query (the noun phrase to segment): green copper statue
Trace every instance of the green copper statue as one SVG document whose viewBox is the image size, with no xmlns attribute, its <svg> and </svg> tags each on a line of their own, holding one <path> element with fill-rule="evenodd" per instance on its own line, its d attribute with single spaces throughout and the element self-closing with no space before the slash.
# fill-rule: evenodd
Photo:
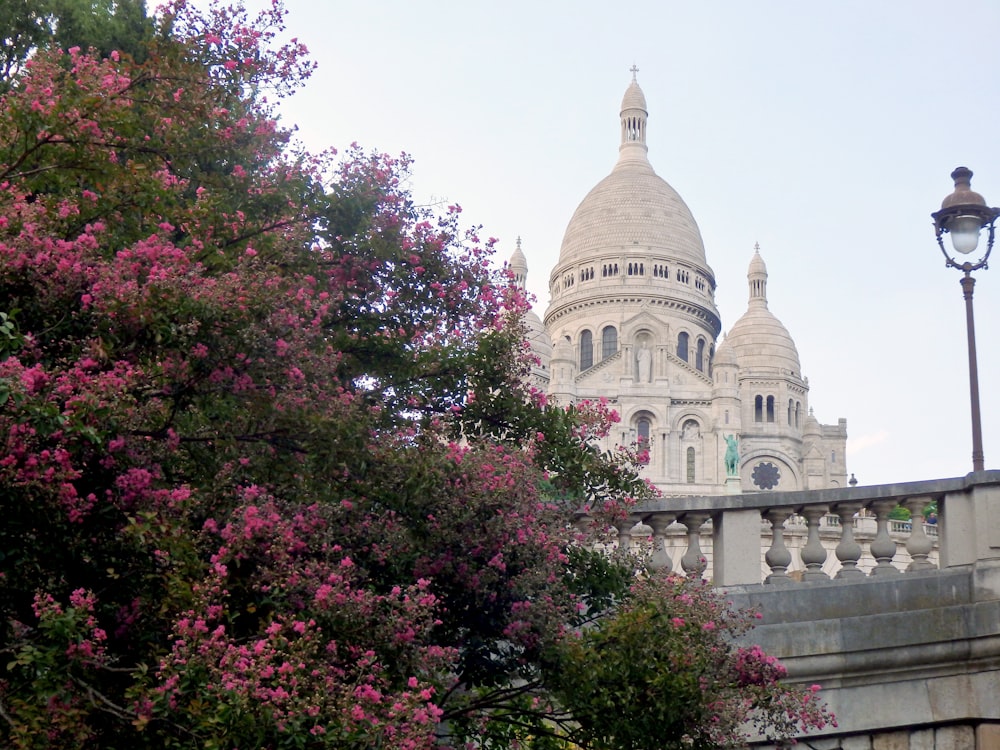
<svg viewBox="0 0 1000 750">
<path fill-rule="evenodd" d="M 728 477 L 734 477 L 738 476 L 738 438 L 734 435 L 726 435 L 725 439 L 727 446 L 725 457 L 725 462 L 726 472 Z"/>
</svg>

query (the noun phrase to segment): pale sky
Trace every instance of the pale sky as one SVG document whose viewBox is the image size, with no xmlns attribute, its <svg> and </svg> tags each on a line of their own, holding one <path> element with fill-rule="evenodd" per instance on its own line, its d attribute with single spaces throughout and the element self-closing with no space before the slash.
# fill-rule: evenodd
<svg viewBox="0 0 1000 750">
<path fill-rule="evenodd" d="M 994 0 L 893 0 L 773 0 L 480 2 L 286 0 L 289 34 L 307 43 L 320 67 L 304 89 L 283 107 L 283 118 L 312 150 L 351 144 L 415 157 L 413 188 L 418 200 L 458 202 L 467 222 L 498 238 L 500 258 L 508 257 L 520 235 L 539 314 L 548 306 L 548 275 L 557 260 L 564 230 L 578 203 L 615 164 L 619 140 L 619 107 L 634 62 L 649 108 L 648 143 L 652 166 L 684 197 L 700 227 L 718 285 L 716 301 L 727 331 L 747 308 L 746 271 L 756 242 L 767 265 L 769 307 L 793 335 L 810 388 L 809 402 L 821 424 L 848 420 L 848 469 L 865 485 L 965 475 L 972 467 L 965 315 L 958 270 L 946 268 L 929 217 L 953 187 L 949 174 L 959 164 L 974 170 L 973 188 L 1000 206 L 1000 4 Z M 1000 248 L 994 269 L 978 272 L 975 300 L 986 466 L 1000 469 Z"/>
</svg>

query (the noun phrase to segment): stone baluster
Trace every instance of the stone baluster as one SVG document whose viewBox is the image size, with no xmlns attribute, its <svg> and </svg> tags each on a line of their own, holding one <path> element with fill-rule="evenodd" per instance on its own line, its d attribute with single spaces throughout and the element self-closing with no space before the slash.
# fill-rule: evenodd
<svg viewBox="0 0 1000 750">
<path fill-rule="evenodd" d="M 911 562 L 907 568 L 906 572 L 916 572 L 936 569 L 935 565 L 929 561 L 928 557 L 933 547 L 933 542 L 926 534 L 923 522 L 923 510 L 931 502 L 932 498 L 925 496 L 906 498 L 903 504 L 911 513 L 911 534 L 906 543 L 906 549 L 911 558 Z"/>
<path fill-rule="evenodd" d="M 637 523 L 637 519 L 633 516 L 629 516 L 614 523 L 618 533 L 617 553 L 619 557 L 628 557 L 632 552 L 632 530 Z"/>
<path fill-rule="evenodd" d="M 791 509 L 781 508 L 770 508 L 763 513 L 763 517 L 770 522 L 772 531 L 772 539 L 770 547 L 765 555 L 765 561 L 771 570 L 764 583 L 775 584 L 791 583 L 787 571 L 792 561 L 792 554 L 787 548 L 784 541 L 784 524 L 792 514 Z"/>
<path fill-rule="evenodd" d="M 658 572 L 663 571 L 668 572 L 672 571 L 673 563 L 667 551 L 666 529 L 674 522 L 675 514 L 663 513 L 658 513 L 644 520 L 652 529 L 652 547 L 647 566 L 651 571 Z"/>
<path fill-rule="evenodd" d="M 707 566 L 707 562 L 700 546 L 700 528 L 710 516 L 706 513 L 687 513 L 679 520 L 688 530 L 688 548 L 681 560 L 682 569 L 691 577 L 701 577 Z"/>
<path fill-rule="evenodd" d="M 889 514 L 898 503 L 894 500 L 879 500 L 872 503 L 871 508 L 876 515 L 877 523 L 876 535 L 870 545 L 870 550 L 877 563 L 875 568 L 871 571 L 871 575 L 879 575 L 896 574 L 900 572 L 892 563 L 896 550 L 897 545 L 892 539 L 889 532 Z"/>
<path fill-rule="evenodd" d="M 807 581 L 812 580 L 828 580 L 829 576 L 821 570 L 827 558 L 827 550 L 823 547 L 819 534 L 820 519 L 828 512 L 828 506 L 811 506 L 804 507 L 801 511 L 801 515 L 806 519 L 808 532 L 807 537 L 807 542 L 801 551 L 801 558 L 805 568 L 803 579 Z"/>
<path fill-rule="evenodd" d="M 841 579 L 863 578 L 866 574 L 857 566 L 862 554 L 862 547 L 854 540 L 854 517 L 863 505 L 859 502 L 837 504 L 834 511 L 840 519 L 841 531 L 841 539 L 836 548 L 835 553 L 842 566 L 834 578 Z"/>
</svg>

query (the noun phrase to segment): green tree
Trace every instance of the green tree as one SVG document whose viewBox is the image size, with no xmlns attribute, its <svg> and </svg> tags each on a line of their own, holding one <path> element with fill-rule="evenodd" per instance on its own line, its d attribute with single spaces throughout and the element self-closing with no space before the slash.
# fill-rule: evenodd
<svg viewBox="0 0 1000 750">
<path fill-rule="evenodd" d="M 92 48 L 104 58 L 115 52 L 131 56 L 141 61 L 145 56 L 154 31 L 153 20 L 147 16 L 145 0 L 0 0 L 0 37 L 4 43 L 0 53 L 0 81 L 5 90 L 29 57 L 38 50 L 53 47 L 65 50 L 76 47 L 86 50 Z"/>
<path fill-rule="evenodd" d="M 47 43 L 52 37 L 51 17 L 48 0 L 0 0 L 0 39 L 2 43 L 0 50 L 0 81 L 7 83 L 16 74 L 32 52 Z"/>
<path fill-rule="evenodd" d="M 143 60 L 154 29 L 152 21 L 147 15 L 145 0 L 48 0 L 53 30 L 52 43 L 64 51 L 76 46 L 82 49 L 93 48 L 103 58 L 115 51 L 129 55 L 139 61 Z"/>
</svg>

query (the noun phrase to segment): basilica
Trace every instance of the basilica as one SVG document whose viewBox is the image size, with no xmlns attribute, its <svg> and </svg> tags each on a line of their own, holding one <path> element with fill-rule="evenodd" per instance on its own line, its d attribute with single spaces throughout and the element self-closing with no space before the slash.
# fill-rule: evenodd
<svg viewBox="0 0 1000 750">
<path fill-rule="evenodd" d="M 537 363 L 532 376 L 556 404 L 606 398 L 622 419 L 602 447 L 637 444 L 650 455 L 643 474 L 667 496 L 837 487 L 846 485 L 846 419 L 834 425 L 819 424 L 808 404 L 809 382 L 802 373 L 797 349 L 788 331 L 767 306 L 767 268 L 758 248 L 748 264 L 748 309 L 726 332 L 715 304 L 716 275 L 708 263 L 698 224 L 679 194 L 655 172 L 647 157 L 647 104 L 634 72 L 622 102 L 620 151 L 614 169 L 585 196 L 567 225 L 558 261 L 549 276 L 550 302 L 543 319 L 530 311 L 525 322 Z M 516 280 L 524 285 L 528 268 L 520 242 L 509 263 Z"/>
</svg>

